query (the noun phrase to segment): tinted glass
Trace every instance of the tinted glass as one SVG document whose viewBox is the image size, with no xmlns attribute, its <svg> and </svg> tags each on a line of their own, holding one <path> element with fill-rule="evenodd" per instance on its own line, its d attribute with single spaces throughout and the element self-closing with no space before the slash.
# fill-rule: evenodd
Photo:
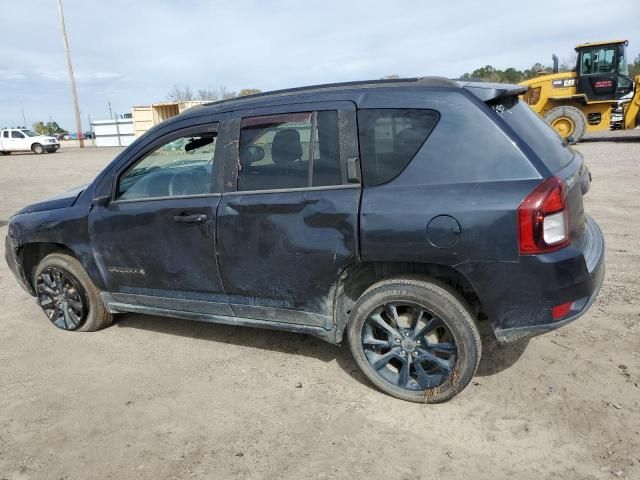
<svg viewBox="0 0 640 480">
<path fill-rule="evenodd" d="M 20 132 L 15 130 L 11 132 L 11 138 L 22 139 L 26 137 Z"/>
<path fill-rule="evenodd" d="M 118 199 L 123 200 L 141 199 L 159 197 L 177 197 L 210 193 L 216 138 L 216 133 L 207 133 L 199 135 L 186 136 L 171 141 L 154 150 L 127 170 L 120 178 L 118 190 Z"/>
<path fill-rule="evenodd" d="M 341 175 L 339 150 L 337 111 L 323 111 L 321 112 L 306 112 L 272 115 L 246 118 L 242 120 L 239 147 L 240 170 L 238 180 L 238 190 L 242 191 L 278 189 L 341 184 L 342 180 Z"/>
<path fill-rule="evenodd" d="M 420 148 L 435 126 L 438 121 L 439 115 L 436 111 L 430 110 L 406 109 L 363 109 L 358 111 L 358 127 L 361 159 L 364 181 L 365 185 L 378 185 L 389 181 L 402 172 Z"/>
<path fill-rule="evenodd" d="M 615 67 L 614 60 L 615 48 L 613 45 L 608 47 L 598 47 L 591 49 L 582 51 L 580 70 L 581 74 L 586 74 L 609 73 L 614 71 Z"/>
<path fill-rule="evenodd" d="M 3 137 L 5 138 L 9 138 L 9 132 L 6 130 L 2 132 Z"/>
<path fill-rule="evenodd" d="M 518 133 L 552 172 L 556 172 L 568 164 L 573 159 L 573 151 L 565 141 L 537 114 L 530 109 L 527 105 L 516 98 L 512 99 L 495 106 L 494 110 Z"/>
</svg>

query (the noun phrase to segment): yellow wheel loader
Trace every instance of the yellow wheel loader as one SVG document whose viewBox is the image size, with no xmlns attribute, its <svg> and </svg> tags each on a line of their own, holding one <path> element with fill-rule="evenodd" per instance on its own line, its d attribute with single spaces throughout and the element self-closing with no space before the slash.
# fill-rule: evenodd
<svg viewBox="0 0 640 480">
<path fill-rule="evenodd" d="M 640 108 L 640 75 L 636 76 L 634 90 L 634 83 L 630 77 L 626 59 L 627 40 L 587 43 L 576 46 L 577 58 L 575 71 L 558 73 L 558 58 L 553 54 L 553 74 L 544 74 L 520 83 L 530 88 L 522 97 L 534 111 L 540 115 L 564 138 L 571 143 L 579 142 L 586 132 L 592 132 L 634 128 Z"/>
</svg>

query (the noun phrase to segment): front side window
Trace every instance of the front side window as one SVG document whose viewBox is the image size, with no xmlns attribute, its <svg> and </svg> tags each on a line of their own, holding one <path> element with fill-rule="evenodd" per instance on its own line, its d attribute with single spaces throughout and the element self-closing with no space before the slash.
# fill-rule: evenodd
<svg viewBox="0 0 640 480">
<path fill-rule="evenodd" d="M 168 142 L 152 151 L 131 167 L 119 179 L 117 196 L 119 200 L 130 200 L 163 197 L 178 197 L 211 193 L 211 182 L 214 165 L 214 154 L 216 142 L 216 133 L 209 132 L 196 135 L 190 135 L 181 137 Z"/>
<path fill-rule="evenodd" d="M 364 181 L 365 185 L 378 185 L 388 182 L 402 172 L 419 149 L 438 122 L 439 114 L 433 110 L 407 109 L 363 109 L 358 111 L 358 124 L 360 148 Z"/>
<path fill-rule="evenodd" d="M 338 111 L 318 111 L 281 114 L 244 118 L 241 124 L 239 148 L 239 161 L 238 190 L 243 191 L 300 188 L 317 186 L 340 185 L 342 181 L 338 135 Z"/>
<path fill-rule="evenodd" d="M 29 137 L 35 137 L 39 136 L 39 134 L 31 130 L 23 129 L 25 130 L 21 130 L 22 133 Z"/>
<path fill-rule="evenodd" d="M 26 137 L 20 132 L 15 130 L 11 132 L 11 137 L 15 139 L 23 139 Z"/>
</svg>

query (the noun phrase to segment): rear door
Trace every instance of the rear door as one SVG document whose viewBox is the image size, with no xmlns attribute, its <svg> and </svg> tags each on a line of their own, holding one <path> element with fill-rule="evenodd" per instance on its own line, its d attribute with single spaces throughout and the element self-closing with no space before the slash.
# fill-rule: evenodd
<svg viewBox="0 0 640 480">
<path fill-rule="evenodd" d="M 358 259 L 357 222 L 361 188 L 359 183 L 350 183 L 347 166 L 354 163 L 358 157 L 355 106 L 352 102 L 321 102 L 283 107 L 271 107 L 235 112 L 232 123 L 236 141 L 230 145 L 230 157 L 236 159 L 225 181 L 225 189 L 218 210 L 217 242 L 221 276 L 232 307 L 237 316 L 242 317 L 331 328 L 334 287 L 342 271 Z"/>
</svg>

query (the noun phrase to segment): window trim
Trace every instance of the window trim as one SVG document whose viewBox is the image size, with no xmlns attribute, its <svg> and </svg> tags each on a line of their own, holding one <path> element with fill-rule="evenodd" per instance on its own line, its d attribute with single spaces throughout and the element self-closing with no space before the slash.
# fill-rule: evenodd
<svg viewBox="0 0 640 480">
<path fill-rule="evenodd" d="M 220 137 L 222 120 L 216 120 L 211 122 L 195 125 L 178 129 L 167 133 L 155 139 L 138 152 L 128 161 L 121 166 L 113 176 L 111 188 L 111 199 L 110 203 L 125 203 L 160 200 L 192 198 L 221 195 L 221 192 L 217 192 L 211 191 L 204 194 L 196 194 L 176 196 L 171 196 L 153 197 L 133 199 L 120 199 L 118 196 L 119 187 L 122 176 L 128 171 L 143 160 L 154 151 L 160 147 L 180 138 L 191 135 L 195 136 L 205 133 L 216 133 L 216 143 L 212 158 L 214 160 L 217 154 L 221 156 L 220 165 L 224 162 L 224 152 L 223 147 L 218 140 Z M 212 169 L 212 173 L 209 180 L 210 190 L 215 189 L 215 169 Z M 218 148 L 222 150 L 218 153 Z"/>
<path fill-rule="evenodd" d="M 280 193 L 313 191 L 332 190 L 340 189 L 361 188 L 362 184 L 352 183 L 347 184 L 331 185 L 323 186 L 297 187 L 274 189 L 252 190 L 241 191 L 240 190 L 224 192 L 224 196 L 232 195 L 255 194 Z M 175 198 L 174 196 L 169 198 Z"/>
</svg>

